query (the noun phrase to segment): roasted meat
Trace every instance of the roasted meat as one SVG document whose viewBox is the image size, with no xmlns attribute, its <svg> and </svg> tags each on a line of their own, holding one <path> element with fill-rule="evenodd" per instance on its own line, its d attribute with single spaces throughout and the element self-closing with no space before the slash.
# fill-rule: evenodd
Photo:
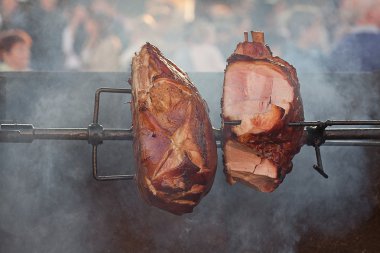
<svg viewBox="0 0 380 253">
<path fill-rule="evenodd" d="M 188 75 L 181 70 L 174 64 L 163 56 L 159 50 L 148 42 L 142 48 L 140 52 L 133 57 L 132 64 L 132 105 L 134 140 L 134 149 L 137 166 L 137 180 L 140 193 L 147 202 L 157 207 L 178 215 L 190 212 L 210 190 L 215 176 L 217 161 L 216 145 L 208 113 L 207 106 L 194 85 L 190 81 Z"/>
<path fill-rule="evenodd" d="M 264 44 L 264 34 L 260 32 L 251 32 L 253 42 L 248 42 L 248 33 L 245 33 L 245 41 L 238 44 L 236 50 L 227 60 L 228 64 L 225 71 L 222 104 L 223 145 L 224 157 L 224 169 L 228 183 L 233 184 L 239 181 L 263 192 L 270 192 L 276 189 L 286 175 L 292 168 L 292 159 L 299 151 L 302 145 L 303 127 L 289 127 L 288 122 L 303 121 L 303 109 L 299 85 L 295 68 L 285 61 L 277 57 L 273 57 L 269 47 Z M 228 125 L 223 122 L 241 122 L 237 125 Z"/>
</svg>

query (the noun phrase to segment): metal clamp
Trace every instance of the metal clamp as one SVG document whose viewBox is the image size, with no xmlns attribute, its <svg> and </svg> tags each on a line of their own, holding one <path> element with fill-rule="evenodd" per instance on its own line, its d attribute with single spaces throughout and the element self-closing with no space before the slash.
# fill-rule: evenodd
<svg viewBox="0 0 380 253">
<path fill-rule="evenodd" d="M 313 167 L 317 172 L 325 178 L 328 178 L 328 176 L 325 172 L 323 167 L 321 154 L 320 151 L 320 146 L 324 144 L 326 140 L 325 139 L 324 135 L 326 127 L 330 125 L 330 124 L 329 120 L 325 122 L 318 122 L 318 124 L 317 125 L 312 127 L 310 126 L 306 128 L 307 134 L 308 132 L 307 139 L 307 144 L 312 146 L 315 148 L 317 164 L 315 165 L 314 163 Z"/>
<path fill-rule="evenodd" d="M 316 145 L 314 146 L 316 153 L 317 165 L 314 164 L 313 167 L 315 170 L 325 178 L 328 178 L 328 176 L 324 171 L 323 165 L 322 164 L 322 160 L 320 152 L 320 145 Z"/>
<path fill-rule="evenodd" d="M 102 144 L 103 137 L 104 133 L 103 128 L 98 122 L 99 116 L 100 94 L 104 92 L 109 93 L 125 93 L 130 94 L 132 89 L 126 89 L 104 88 L 100 88 L 96 91 L 95 96 L 94 112 L 93 119 L 93 123 L 89 125 L 88 129 L 88 133 L 89 137 L 88 141 L 92 146 L 92 161 L 93 177 L 97 180 L 101 181 L 114 180 L 131 180 L 135 178 L 135 175 L 131 174 L 117 175 L 98 175 L 97 156 L 97 149 L 98 145 Z M 131 130 L 132 128 L 128 129 Z"/>
<path fill-rule="evenodd" d="M 340 142 L 331 142 L 328 144 L 337 145 L 369 145 L 378 146 L 380 143 L 372 140 L 373 138 L 377 137 L 377 133 L 376 133 L 378 129 L 374 128 L 341 129 L 337 129 L 328 131 L 329 133 L 326 132 L 326 128 L 330 126 L 343 125 L 349 126 L 352 125 L 357 125 L 361 126 L 366 125 L 373 125 L 377 126 L 380 125 L 380 120 L 328 120 L 324 121 L 295 122 L 289 123 L 289 126 L 294 127 L 305 126 L 307 134 L 306 144 L 315 148 L 317 163 L 317 165 L 313 165 L 313 168 L 320 174 L 324 177 L 328 179 L 328 176 L 324 171 L 322 163 L 322 159 L 320 151 L 320 146 L 326 143 L 326 139 L 334 140 L 339 139 L 337 140 L 344 139 L 346 141 Z M 350 139 L 360 140 L 358 141 L 350 141 Z M 336 135 L 340 132 L 340 136 L 333 136 Z"/>
</svg>

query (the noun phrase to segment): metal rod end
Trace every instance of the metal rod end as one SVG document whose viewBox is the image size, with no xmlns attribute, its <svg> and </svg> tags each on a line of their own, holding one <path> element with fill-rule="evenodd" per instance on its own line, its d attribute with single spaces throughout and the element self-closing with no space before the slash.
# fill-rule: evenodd
<svg viewBox="0 0 380 253">
<path fill-rule="evenodd" d="M 224 121 L 223 123 L 226 125 L 232 125 L 233 126 L 240 125 L 242 121 L 240 120 L 231 120 L 229 121 Z"/>
<path fill-rule="evenodd" d="M 313 168 L 320 174 L 325 178 L 326 178 L 327 180 L 328 176 L 321 167 L 317 166 L 318 165 L 313 165 Z"/>
</svg>

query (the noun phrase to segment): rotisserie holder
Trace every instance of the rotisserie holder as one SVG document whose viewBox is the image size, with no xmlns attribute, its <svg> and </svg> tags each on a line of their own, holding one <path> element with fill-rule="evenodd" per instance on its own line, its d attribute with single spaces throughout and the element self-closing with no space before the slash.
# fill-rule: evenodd
<svg viewBox="0 0 380 253">
<path fill-rule="evenodd" d="M 115 180 L 131 180 L 135 178 L 135 174 L 106 175 L 98 175 L 98 147 L 103 141 L 116 140 L 121 140 L 132 141 L 134 137 L 132 127 L 123 129 L 104 128 L 99 122 L 100 97 L 101 93 L 117 93 L 130 94 L 132 89 L 118 88 L 99 88 L 95 93 L 95 97 L 93 117 L 92 123 L 86 128 L 36 128 L 31 124 L 18 124 L 11 121 L 2 121 L 0 129 L 0 142 L 9 143 L 31 143 L 35 140 L 82 140 L 87 141 L 92 147 L 92 172 L 95 179 L 100 181 Z M 315 148 L 317 164 L 312 167 L 324 177 L 328 179 L 328 175 L 324 171 L 320 149 L 321 145 L 336 146 L 380 146 L 380 126 L 380 120 L 328 120 L 324 121 L 314 121 L 292 122 L 287 125 L 293 127 L 300 127 L 304 128 L 304 145 L 312 146 Z M 223 141 L 220 129 L 214 128 L 214 133 L 218 148 Z M 234 121 L 222 122 L 222 124 L 229 125 L 239 125 L 241 121 Z M 343 128 L 338 128 L 335 126 L 346 126 Z"/>
</svg>

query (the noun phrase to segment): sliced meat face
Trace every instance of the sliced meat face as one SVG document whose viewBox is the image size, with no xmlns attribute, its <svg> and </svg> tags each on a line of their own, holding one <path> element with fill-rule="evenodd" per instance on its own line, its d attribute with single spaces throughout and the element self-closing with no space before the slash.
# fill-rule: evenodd
<svg viewBox="0 0 380 253">
<path fill-rule="evenodd" d="M 228 140 L 224 147 L 225 157 L 224 155 L 225 163 L 225 172 L 227 176 L 227 180 L 231 185 L 238 181 L 263 192 L 271 192 L 278 186 L 281 180 L 278 180 L 279 176 L 279 168 L 270 160 L 255 154 L 250 148 L 234 140 Z"/>
<path fill-rule="evenodd" d="M 264 44 L 263 35 L 252 32 L 253 42 L 245 41 L 237 45 L 237 49 L 230 57 L 226 68 L 223 88 L 222 109 L 223 145 L 225 172 L 229 183 L 242 182 L 260 191 L 267 192 L 273 191 L 281 183 L 285 176 L 292 168 L 292 159 L 299 151 L 302 145 L 303 128 L 293 128 L 288 126 L 288 122 L 303 121 L 303 111 L 298 80 L 295 69 L 285 61 L 277 57 L 273 57 L 268 46 Z M 242 122 L 237 126 L 225 125 L 223 123 L 230 120 Z"/>
<path fill-rule="evenodd" d="M 278 124 L 288 113 L 290 108 L 290 104 L 294 98 L 294 93 L 293 88 L 287 79 L 287 76 L 282 73 L 280 67 L 266 62 L 260 61 L 244 62 L 236 62 L 229 65 L 226 72 L 224 85 L 223 108 L 224 117 L 233 120 L 242 120 L 242 124 L 233 128 L 233 131 L 238 135 L 249 133 L 257 134 L 273 130 Z"/>
</svg>

